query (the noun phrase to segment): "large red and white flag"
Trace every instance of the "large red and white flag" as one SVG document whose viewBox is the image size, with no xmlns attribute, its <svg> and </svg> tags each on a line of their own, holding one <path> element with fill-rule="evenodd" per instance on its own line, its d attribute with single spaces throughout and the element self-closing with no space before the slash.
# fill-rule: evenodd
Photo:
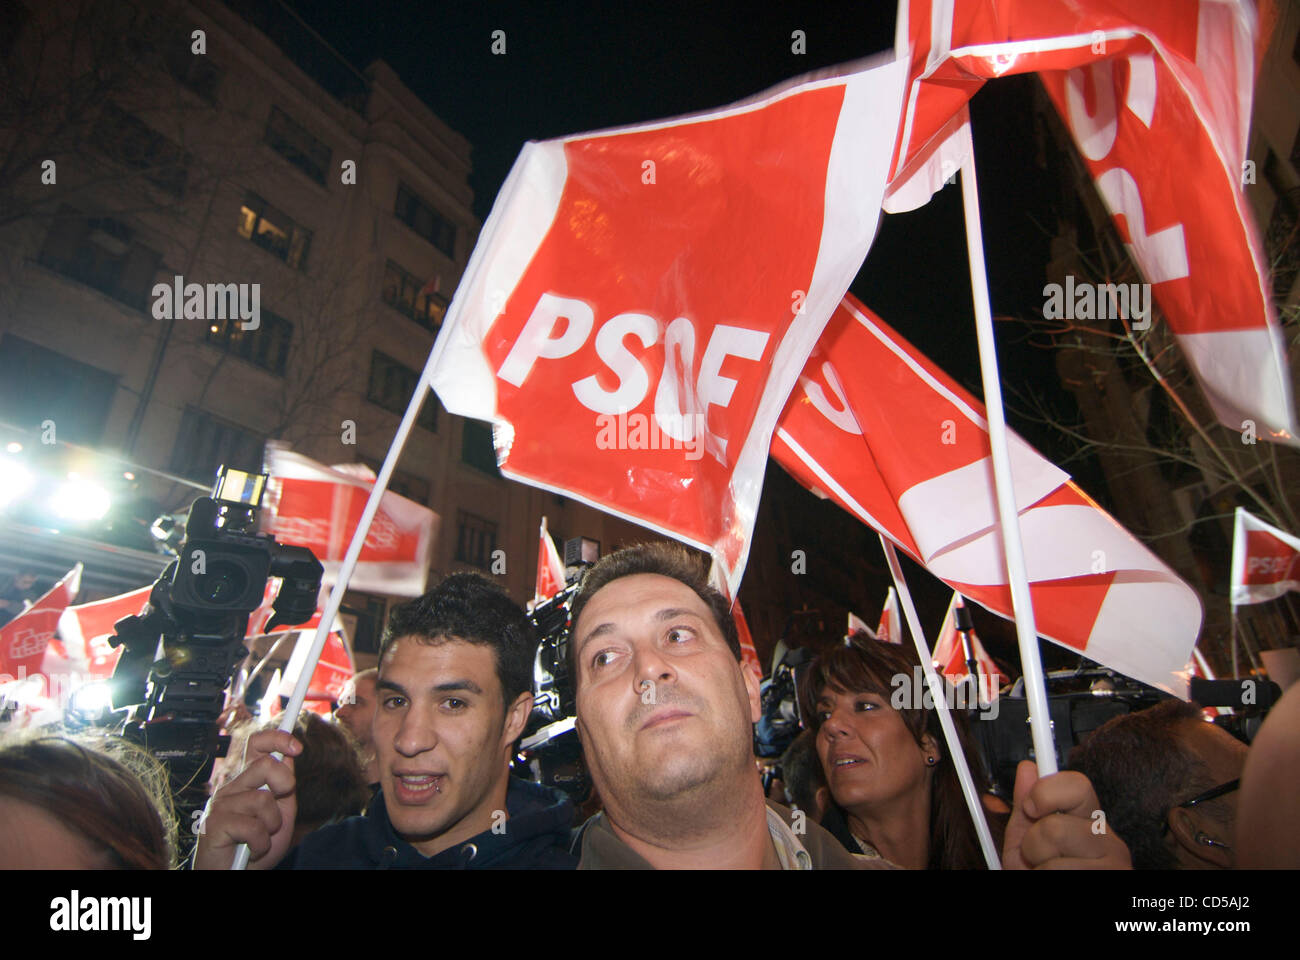
<svg viewBox="0 0 1300 960">
<path fill-rule="evenodd" d="M 554 542 L 547 529 L 547 519 L 544 515 L 541 521 L 534 604 L 539 603 L 553 596 L 564 588 L 566 582 L 564 566 Z"/>
<path fill-rule="evenodd" d="M 268 499 L 270 531 L 282 542 L 309 548 L 324 566 L 324 583 L 332 583 L 337 577 L 341 562 L 357 527 L 376 476 L 363 463 L 327 467 L 304 456 L 269 444 L 265 455 L 270 479 Z M 424 593 L 438 518 L 435 512 L 398 494 L 386 491 L 370 526 L 354 572 L 349 582 L 350 589 L 400 596 L 416 597 Z"/>
<path fill-rule="evenodd" d="M 876 632 L 877 639 L 887 642 L 901 644 L 904 639 L 898 598 L 895 587 L 888 587 L 887 596 Z"/>
<path fill-rule="evenodd" d="M 956 610 L 964 605 L 961 595 L 955 591 L 932 651 L 932 659 L 937 670 L 954 683 L 958 684 L 967 680 L 970 674 L 960 633 L 957 628 Z M 981 703 L 989 703 L 997 698 L 999 690 L 1008 680 L 988 654 L 972 628 L 969 632 L 970 641 L 979 674 L 977 690 Z"/>
<path fill-rule="evenodd" d="M 997 511 L 984 406 L 850 295 L 835 314 L 788 403 L 773 441 L 773 457 L 807 487 L 829 498 L 890 539 L 955 590 L 1001 616 L 1013 618 Z M 1030 587 L 1039 632 L 1056 643 L 1177 696 L 1186 697 L 1185 668 L 1201 624 L 1202 610 L 1197 594 L 1152 553 L 1095 504 L 1066 475 L 1011 432 L 1007 435 Z"/>
<path fill-rule="evenodd" d="M 1274 599 L 1289 591 L 1300 591 L 1300 539 L 1260 520 L 1242 508 L 1237 506 L 1235 515 L 1231 577 L 1230 601 L 1233 606 L 1259 603 Z"/>
<path fill-rule="evenodd" d="M 0 682 L 7 682 L 42 673 L 44 659 L 51 641 L 56 636 L 60 619 L 69 603 L 79 591 L 83 566 L 79 563 L 26 610 L 0 628 Z"/>
<path fill-rule="evenodd" d="M 859 268 L 875 233 L 901 103 L 904 63 L 890 56 L 883 65 L 803 78 L 740 104 L 683 117 L 525 145 L 494 205 L 448 312 L 431 359 L 431 382 L 449 412 L 492 422 L 500 471 L 506 476 L 562 493 L 708 551 L 721 561 L 734 596 L 746 560 L 772 430 L 806 357 Z"/>
<path fill-rule="evenodd" d="M 966 103 L 988 78 L 1036 71 L 1077 145 L 1100 194 L 1178 340 L 1218 420 L 1229 428 L 1279 442 L 1298 443 L 1285 342 L 1270 301 L 1268 267 L 1243 190 L 1254 77 L 1255 12 L 1245 0 L 900 0 L 899 27 L 910 63 L 907 95 L 885 208 L 894 213 L 921 205 L 955 173 L 970 150 Z M 1084 285 L 1065 303 L 1057 290 L 1043 294 L 1064 316 L 1088 319 L 1121 306 L 1132 316 L 1130 290 L 1106 288 L 1105 297 Z"/>
</svg>

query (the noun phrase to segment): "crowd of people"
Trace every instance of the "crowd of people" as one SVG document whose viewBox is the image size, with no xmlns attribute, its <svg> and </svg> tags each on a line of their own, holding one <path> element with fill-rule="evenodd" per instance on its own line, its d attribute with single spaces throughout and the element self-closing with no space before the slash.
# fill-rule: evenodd
<svg viewBox="0 0 1300 960">
<path fill-rule="evenodd" d="M 980 869 L 987 860 L 935 708 L 928 702 L 899 708 L 890 703 L 894 677 L 912 675 L 918 659 L 903 646 L 862 639 L 830 644 L 800 677 L 799 698 L 806 727 L 781 758 L 782 780 L 766 795 L 753 753 L 753 725 L 760 717 L 759 677 L 744 661 L 728 603 L 685 549 L 661 542 L 619 550 L 588 569 L 572 603 L 568 649 L 576 703 L 576 730 L 600 810 L 583 820 L 565 792 L 511 774 L 511 761 L 530 715 L 536 639 L 526 615 L 497 584 L 476 574 L 453 573 L 422 597 L 395 608 L 383 635 L 377 669 L 357 674 L 331 720 L 304 713 L 293 735 L 246 720 L 233 724 L 231 754 L 217 775 L 188 868 L 229 869 L 241 844 L 249 846 L 249 868 L 832 869 Z M 1010 805 L 992 794 L 960 711 L 952 712 L 989 833 L 1007 869 L 1300 867 L 1300 684 L 1277 704 L 1250 748 L 1203 718 L 1197 705 L 1174 700 L 1109 720 L 1073 751 L 1066 770 L 1041 778 L 1030 761 L 1020 764 Z M 114 737 L 28 736 L 0 744 L 0 867 L 176 867 L 176 829 L 162 768 L 147 754 Z"/>
</svg>

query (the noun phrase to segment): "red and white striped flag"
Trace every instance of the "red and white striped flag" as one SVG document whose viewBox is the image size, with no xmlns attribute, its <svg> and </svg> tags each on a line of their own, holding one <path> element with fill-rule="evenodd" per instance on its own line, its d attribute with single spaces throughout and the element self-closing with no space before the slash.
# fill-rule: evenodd
<svg viewBox="0 0 1300 960">
<path fill-rule="evenodd" d="M 569 496 L 714 553 L 735 596 L 749 547 L 772 430 L 807 356 L 862 262 L 874 237 L 899 113 L 905 64 L 891 55 L 880 67 L 853 65 L 793 82 L 742 103 L 694 115 L 525 145 L 484 226 L 431 357 L 431 382 L 449 412 L 492 422 L 498 461 L 503 475 Z"/>
<path fill-rule="evenodd" d="M 970 150 L 966 103 L 987 79 L 1036 71 L 1077 145 L 1103 199 L 1178 340 L 1216 416 L 1226 427 L 1278 442 L 1298 443 L 1285 342 L 1271 306 L 1267 264 L 1243 190 L 1247 143 L 1253 93 L 1255 12 L 1248 0 L 900 0 L 899 27 L 910 63 L 907 95 L 885 209 L 894 213 L 920 206 L 955 173 Z M 1067 318 L 1074 317 L 1075 302 L 1058 303 Z"/>
<path fill-rule="evenodd" d="M 960 593 L 1001 616 L 1013 618 L 998 520 L 984 407 L 854 298 L 846 297 L 824 334 L 784 412 L 773 443 L 773 457 L 807 487 L 827 494 L 845 509 L 886 536 Z M 1203 617 L 1199 597 L 1177 575 L 1092 501 L 1065 474 L 1010 432 L 1009 449 L 1035 616 L 1040 634 L 1125 674 L 1185 698 L 1185 669 Z"/>
<path fill-rule="evenodd" d="M 936 669 L 954 683 L 961 683 L 969 677 L 969 670 L 961 637 L 956 625 L 956 610 L 964 605 L 961 595 L 955 591 L 932 651 L 932 659 Z M 997 698 L 999 690 L 1008 680 L 988 654 L 972 628 L 968 633 L 979 673 L 978 693 L 981 703 L 988 703 Z"/>
<path fill-rule="evenodd" d="M 79 591 L 83 564 L 77 563 L 74 568 L 23 612 L 0 628 L 0 677 L 6 682 L 18 678 L 42 673 L 44 660 L 50 643 L 56 636 L 60 619 L 69 603 Z"/>
<path fill-rule="evenodd" d="M 550 598 L 564 588 L 566 582 L 564 566 L 557 549 L 547 529 L 547 519 L 544 515 L 541 520 L 534 603 L 536 604 Z"/>
<path fill-rule="evenodd" d="M 903 643 L 903 635 L 901 617 L 898 598 L 895 587 L 888 587 L 887 596 L 876 633 L 877 640 L 899 644 Z"/>
<path fill-rule="evenodd" d="M 1230 599 L 1232 606 L 1259 603 L 1274 599 L 1289 591 L 1300 591 L 1300 539 L 1261 520 L 1238 506 L 1235 513 Z"/>
</svg>

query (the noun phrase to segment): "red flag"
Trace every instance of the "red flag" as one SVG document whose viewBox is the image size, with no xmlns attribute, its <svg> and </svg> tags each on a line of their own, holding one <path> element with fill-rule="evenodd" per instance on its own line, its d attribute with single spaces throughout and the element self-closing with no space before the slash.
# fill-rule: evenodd
<svg viewBox="0 0 1300 960">
<path fill-rule="evenodd" d="M 1233 606 L 1258 603 L 1274 599 L 1289 591 L 1300 591 L 1300 539 L 1258 519 L 1239 506 L 1235 513 L 1231 585 L 1231 602 Z"/>
<path fill-rule="evenodd" d="M 856 633 L 863 633 L 874 639 L 879 639 L 877 632 L 873 630 L 859 617 L 850 610 L 847 620 L 847 631 L 845 637 L 846 641 Z"/>
<path fill-rule="evenodd" d="M 355 674 L 353 661 L 345 642 L 340 624 L 336 619 L 334 627 L 328 634 L 320 657 L 312 673 L 307 695 L 308 707 L 326 715 L 331 711 L 330 703 L 338 701 L 346 684 Z M 277 628 L 273 633 L 291 629 L 297 634 L 292 654 L 283 671 L 279 688 L 282 695 L 289 696 L 297 683 L 313 642 L 323 611 L 318 609 L 315 615 L 303 626 L 291 628 Z"/>
<path fill-rule="evenodd" d="M 848 296 L 827 329 L 783 415 L 772 449 L 779 463 L 806 486 L 826 493 L 845 509 L 885 535 L 956 590 L 1003 617 L 1013 617 L 997 516 L 984 407 L 856 300 Z M 1009 449 L 1035 616 L 1040 634 L 1121 672 L 1180 696 L 1186 696 L 1185 670 L 1203 615 L 1198 596 L 1153 554 L 1096 505 L 1066 475 L 1010 432 Z"/>
<path fill-rule="evenodd" d="M 887 642 L 899 644 L 903 643 L 903 636 L 900 612 L 897 595 L 894 586 L 888 588 L 886 601 L 884 605 L 876 634 L 877 639 Z"/>
<path fill-rule="evenodd" d="M 955 592 L 932 650 L 932 658 L 936 669 L 954 683 L 961 683 L 969 678 L 969 670 L 961 637 L 957 629 L 955 614 L 956 609 L 965 605 L 960 595 Z M 981 702 L 988 703 L 997 698 L 1000 688 L 1009 680 L 998 668 L 980 642 L 973 629 L 969 633 L 972 650 L 979 670 L 978 693 Z"/>
<path fill-rule="evenodd" d="M 900 32 L 908 37 L 909 84 L 886 210 L 899 211 L 919 205 L 956 170 L 969 145 L 959 132 L 967 101 L 987 79 L 1015 73 L 1038 72 L 1056 108 L 1073 135 L 1101 195 L 1170 324 L 1219 421 L 1235 431 L 1252 427 L 1269 440 L 1297 443 L 1285 344 L 1269 298 L 1267 265 L 1242 188 L 1253 89 L 1255 13 L 1247 0 L 1079 0 L 1067 4 L 1022 0 L 907 0 L 899 5 Z M 1045 315 L 1076 317 L 1074 299 L 1046 289 Z M 1090 287 L 1078 304 L 1093 318 L 1103 306 L 1114 312 L 1111 289 L 1087 303 Z"/>
<path fill-rule="evenodd" d="M 375 476 L 362 464 L 327 467 L 300 455 L 275 446 L 267 446 L 267 461 L 270 477 L 269 528 L 281 542 L 308 547 L 323 564 L 325 583 L 332 583 L 360 519 Z M 349 585 L 350 589 L 402 596 L 419 596 L 425 589 L 437 519 L 435 512 L 396 493 L 384 492 Z"/>
<path fill-rule="evenodd" d="M 525 145 L 484 227 L 431 358 L 433 385 L 449 412 L 493 422 L 498 461 L 504 475 L 565 494 L 715 554 L 735 594 L 748 550 L 772 429 L 806 356 L 862 262 L 874 235 L 902 92 L 902 61 L 881 66 L 799 80 L 743 103 L 681 118 Z"/>
<path fill-rule="evenodd" d="M 68 604 L 79 592 L 82 564 L 78 563 L 74 568 L 26 610 L 0 628 L 0 683 L 41 673 L 43 660 L 50 642 L 56 635 L 60 618 Z"/>
<path fill-rule="evenodd" d="M 124 594 L 84 604 L 69 606 L 59 622 L 59 628 L 71 658 L 86 661 L 88 671 L 93 677 L 104 679 L 110 678 L 124 648 L 111 646 L 109 640 L 114 634 L 114 624 L 122 618 L 140 613 L 148 600 L 152 589 L 152 584 Z"/>
<path fill-rule="evenodd" d="M 541 522 L 534 603 L 539 603 L 553 596 L 563 589 L 566 582 L 564 566 L 557 549 L 547 529 L 547 519 L 544 515 Z"/>
</svg>

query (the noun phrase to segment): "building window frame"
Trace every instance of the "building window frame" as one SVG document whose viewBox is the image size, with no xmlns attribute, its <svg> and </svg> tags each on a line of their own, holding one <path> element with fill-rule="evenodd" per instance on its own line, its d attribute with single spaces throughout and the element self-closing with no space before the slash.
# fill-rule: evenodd
<svg viewBox="0 0 1300 960">
<path fill-rule="evenodd" d="M 395 216 L 418 235 L 425 239 L 449 259 L 454 261 L 457 235 L 456 224 L 404 182 L 398 181 L 394 211 Z"/>
<path fill-rule="evenodd" d="M 238 234 L 282 261 L 292 268 L 305 272 L 313 233 L 282 211 L 255 193 L 247 192 L 242 203 L 237 230 Z"/>
</svg>

